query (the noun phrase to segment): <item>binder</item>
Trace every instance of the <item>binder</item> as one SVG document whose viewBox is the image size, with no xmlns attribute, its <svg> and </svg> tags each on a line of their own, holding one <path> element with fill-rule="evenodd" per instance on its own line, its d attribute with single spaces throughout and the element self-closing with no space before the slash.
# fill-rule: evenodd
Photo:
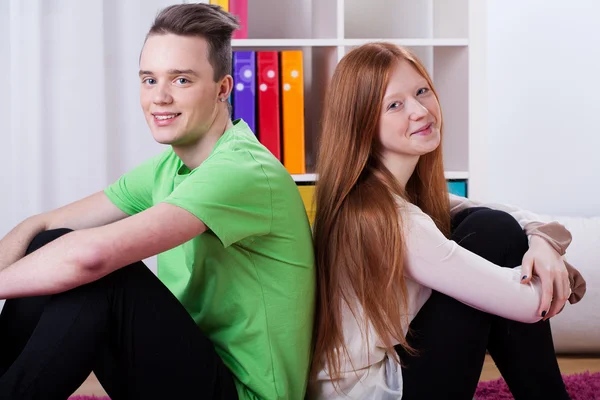
<svg viewBox="0 0 600 400">
<path fill-rule="evenodd" d="M 447 180 L 448 191 L 453 194 L 464 197 L 467 197 L 467 181 L 465 180 L 457 180 L 451 179 L 453 180 Z"/>
<path fill-rule="evenodd" d="M 302 51 L 296 50 L 286 50 L 281 52 L 281 102 L 283 135 L 283 163 L 290 174 L 302 174 L 306 173 L 305 159 L 304 112 L 304 90 L 303 67 L 303 56 Z"/>
<path fill-rule="evenodd" d="M 316 213 L 316 210 L 314 202 L 315 186 L 313 185 L 299 185 L 298 188 L 299 191 L 311 226 L 313 225 Z"/>
<path fill-rule="evenodd" d="M 233 51 L 233 78 L 234 82 L 233 95 L 234 108 L 233 113 L 233 119 L 242 118 L 248 125 L 253 132 L 257 135 L 256 126 L 256 98 L 255 94 L 256 78 L 256 72 L 255 51 Z"/>
<path fill-rule="evenodd" d="M 275 51 L 259 51 L 256 55 L 257 60 L 258 108 L 258 134 L 260 142 L 280 161 L 282 161 L 281 152 L 280 108 L 279 67 L 279 54 Z"/>
<path fill-rule="evenodd" d="M 229 0 L 229 12 L 233 15 L 237 17 L 240 24 L 240 29 L 234 31 L 233 34 L 232 39 L 248 39 L 248 0 Z"/>
<path fill-rule="evenodd" d="M 214 4 L 219 5 L 227 12 L 229 11 L 229 1 L 231 0 L 210 0 L 210 4 Z"/>
</svg>

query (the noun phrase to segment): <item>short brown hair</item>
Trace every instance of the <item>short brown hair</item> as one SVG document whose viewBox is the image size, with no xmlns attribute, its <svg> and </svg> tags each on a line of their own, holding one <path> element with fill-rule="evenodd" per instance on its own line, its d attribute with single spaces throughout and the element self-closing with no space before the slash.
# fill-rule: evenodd
<svg viewBox="0 0 600 400">
<path fill-rule="evenodd" d="M 158 13 L 145 39 L 152 35 L 172 34 L 184 36 L 196 36 L 206 38 L 209 49 L 208 59 L 214 70 L 214 78 L 215 82 L 231 72 L 232 66 L 232 55 L 231 40 L 233 31 L 240 28 L 237 18 L 225 11 L 217 5 L 199 3 L 197 4 L 180 4 L 169 6 Z"/>
</svg>

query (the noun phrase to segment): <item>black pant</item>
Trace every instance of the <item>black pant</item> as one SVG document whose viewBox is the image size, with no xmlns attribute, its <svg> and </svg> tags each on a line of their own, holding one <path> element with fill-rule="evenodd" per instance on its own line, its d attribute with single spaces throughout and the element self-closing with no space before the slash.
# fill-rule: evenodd
<svg viewBox="0 0 600 400">
<path fill-rule="evenodd" d="M 131 399 L 238 399 L 232 375 L 220 358 L 210 340 L 205 337 L 181 304 L 172 294 L 141 261 L 116 271 L 96 281 L 56 295 L 14 299 L 7 301 L 0 317 L 0 399 L 41 399 L 48 400 L 69 398 L 93 370 L 112 400 Z M 33 240 L 26 253 L 32 252 L 70 230 L 62 229 L 42 233 Z"/>
<path fill-rule="evenodd" d="M 404 387 L 403 400 L 424 399 L 472 399 L 478 383 L 487 349 L 492 357 L 514 396 L 518 400 L 539 400 L 569 399 L 556 359 L 549 321 L 527 324 L 513 321 L 479 311 L 434 290 L 432 295 L 410 324 L 411 333 L 407 337 L 409 344 L 417 350 L 418 354 L 414 355 L 407 354 L 400 346 L 395 347 L 401 359 Z M 460 213 L 452 220 L 452 239 L 465 248 L 502 267 L 513 267 L 521 265 L 523 256 L 528 249 L 527 237 L 513 217 L 506 213 L 485 208 L 471 208 Z"/>
</svg>

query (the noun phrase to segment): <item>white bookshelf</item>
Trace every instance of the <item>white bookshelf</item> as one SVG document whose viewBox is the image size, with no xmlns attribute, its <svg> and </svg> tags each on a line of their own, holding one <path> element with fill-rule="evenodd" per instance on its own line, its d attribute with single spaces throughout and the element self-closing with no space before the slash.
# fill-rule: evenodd
<svg viewBox="0 0 600 400">
<path fill-rule="evenodd" d="M 234 48 L 249 48 L 260 47 L 277 48 L 281 47 L 286 48 L 309 47 L 334 47 L 339 45 L 340 40 L 336 39 L 236 39 L 231 41 Z"/>
<path fill-rule="evenodd" d="M 296 183 L 313 183 L 315 182 L 317 178 L 317 174 L 313 173 L 310 173 L 306 174 L 300 174 L 292 175 L 293 178 Z"/>
<path fill-rule="evenodd" d="M 300 183 L 312 183 L 316 182 L 317 178 L 317 174 L 313 173 L 309 173 L 305 174 L 296 174 L 292 176 L 295 182 Z M 469 179 L 469 174 L 465 171 L 445 171 L 445 178 L 448 180 L 465 180 Z"/>
<path fill-rule="evenodd" d="M 468 46 L 468 39 L 409 39 L 387 38 L 375 38 L 373 39 L 236 39 L 232 40 L 233 47 L 240 48 L 267 47 L 283 47 L 287 48 L 296 47 L 324 47 L 347 46 L 359 46 L 369 42 L 382 41 L 390 42 L 398 45 L 411 47 L 460 46 Z"/>
<path fill-rule="evenodd" d="M 306 152 L 307 174 L 293 176 L 298 183 L 315 182 L 314 167 L 319 126 L 325 90 L 337 63 L 350 49 L 368 42 L 385 41 L 410 48 L 422 60 L 432 77 L 441 102 L 444 121 L 444 137 L 443 142 L 446 175 L 447 179 L 471 179 L 469 160 L 477 159 L 471 153 L 477 149 L 470 144 L 471 129 L 480 127 L 473 120 L 469 68 L 472 64 L 469 31 L 473 25 L 471 9 L 475 0 L 250 0 L 249 5 L 248 39 L 232 41 L 234 49 L 272 50 L 299 49 L 304 53 Z M 470 192 L 473 187 L 469 181 Z"/>
</svg>

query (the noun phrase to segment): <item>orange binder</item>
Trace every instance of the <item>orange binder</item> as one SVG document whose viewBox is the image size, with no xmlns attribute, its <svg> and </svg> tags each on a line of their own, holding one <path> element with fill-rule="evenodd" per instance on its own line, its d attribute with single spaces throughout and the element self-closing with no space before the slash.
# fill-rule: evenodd
<svg viewBox="0 0 600 400">
<path fill-rule="evenodd" d="M 283 155 L 283 163 L 290 174 L 302 174 L 306 173 L 305 157 L 304 85 L 303 74 L 303 56 L 302 51 L 296 50 L 286 50 L 281 52 L 281 100 Z"/>
<path fill-rule="evenodd" d="M 223 11 L 229 12 L 229 0 L 210 0 L 210 4 L 214 4 L 219 5 L 225 10 Z"/>
</svg>

